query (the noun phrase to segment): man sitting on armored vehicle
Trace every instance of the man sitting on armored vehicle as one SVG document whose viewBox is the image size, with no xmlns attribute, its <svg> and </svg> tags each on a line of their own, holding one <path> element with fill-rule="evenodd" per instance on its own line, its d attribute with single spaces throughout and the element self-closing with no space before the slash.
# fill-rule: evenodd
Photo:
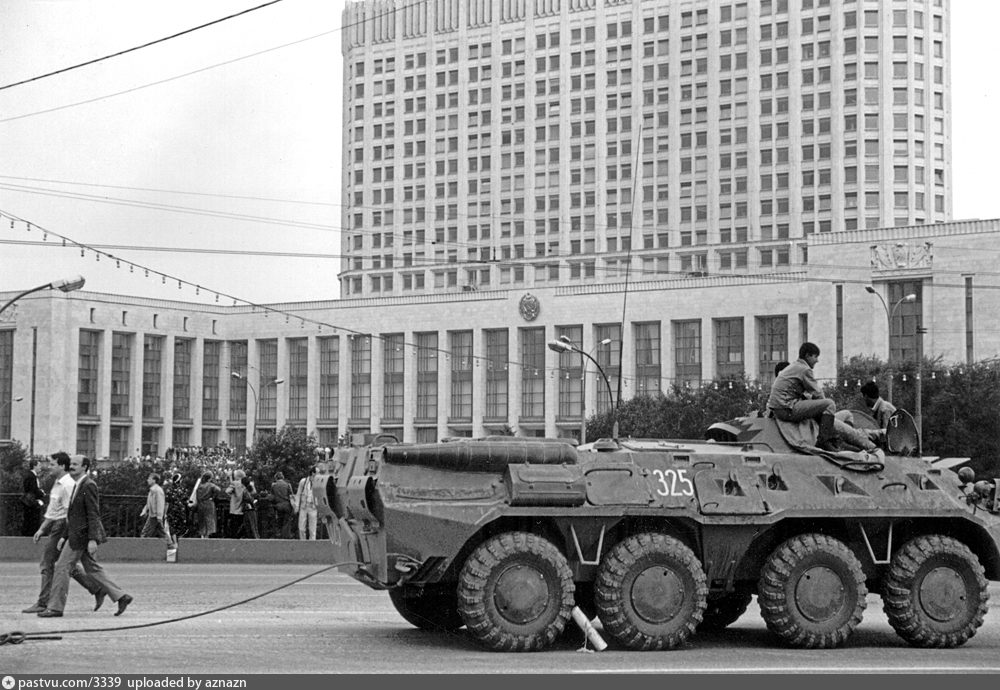
<svg viewBox="0 0 1000 690">
<path fill-rule="evenodd" d="M 818 423 L 819 428 L 816 446 L 823 450 L 834 452 L 840 451 L 839 439 L 867 451 L 874 451 L 878 448 L 867 436 L 835 417 L 836 405 L 834 401 L 825 397 L 813 373 L 813 368 L 821 355 L 818 346 L 810 342 L 805 342 L 800 346 L 798 359 L 781 370 L 773 383 L 767 405 L 768 410 L 779 421 L 796 423 L 811 419 Z"/>
</svg>

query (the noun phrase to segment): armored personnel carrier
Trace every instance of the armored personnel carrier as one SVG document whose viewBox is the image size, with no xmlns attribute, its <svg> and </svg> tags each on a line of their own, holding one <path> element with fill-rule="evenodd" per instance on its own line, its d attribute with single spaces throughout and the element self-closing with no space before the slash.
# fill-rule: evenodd
<svg viewBox="0 0 1000 690">
<path fill-rule="evenodd" d="M 890 430 L 886 457 L 823 452 L 790 443 L 774 419 L 757 416 L 714 425 L 701 441 L 606 439 L 582 447 L 555 439 L 492 437 L 407 445 L 382 436 L 366 447 L 338 448 L 315 485 L 320 517 L 327 525 L 339 569 L 374 589 L 385 589 L 401 616 L 419 629 L 452 631 L 463 627 L 486 648 L 499 651 L 540 651 L 560 637 L 575 605 L 600 621 L 604 634 L 623 647 L 642 651 L 679 646 L 700 630 L 725 628 L 745 611 L 755 593 L 766 627 L 788 646 L 822 648 L 843 644 L 862 620 L 868 591 L 881 593 L 889 623 L 910 645 L 953 648 L 972 638 L 987 612 L 987 581 L 1000 578 L 1000 480 L 976 481 L 972 469 L 951 470 L 961 461 L 920 457 L 912 423 Z"/>
</svg>

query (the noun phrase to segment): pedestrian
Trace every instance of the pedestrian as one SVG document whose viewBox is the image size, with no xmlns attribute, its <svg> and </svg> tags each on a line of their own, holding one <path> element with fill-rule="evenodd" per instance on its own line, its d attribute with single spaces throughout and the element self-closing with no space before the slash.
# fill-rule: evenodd
<svg viewBox="0 0 1000 690">
<path fill-rule="evenodd" d="M 258 500 L 255 486 L 250 478 L 244 476 L 241 480 L 244 490 L 242 498 L 243 504 L 243 525 L 244 533 L 249 533 L 255 539 L 259 539 L 258 513 L 257 508 Z"/>
<path fill-rule="evenodd" d="M 313 492 L 313 478 L 318 470 L 314 465 L 306 477 L 299 481 L 294 506 L 298 513 L 299 540 L 314 540 L 318 537 L 316 533 L 317 525 L 317 511 L 315 499 Z"/>
<path fill-rule="evenodd" d="M 206 539 L 217 532 L 217 515 L 215 499 L 223 492 L 212 480 L 213 476 L 211 472 L 206 471 L 201 476 L 194 491 L 194 509 L 200 538 Z"/>
<path fill-rule="evenodd" d="M 161 479 L 158 473 L 150 473 L 147 478 L 149 489 L 147 496 L 147 501 L 140 515 L 146 517 L 146 521 L 141 533 L 141 537 L 159 537 L 164 539 L 169 547 L 173 543 L 165 529 L 166 511 L 165 493 L 160 484 Z"/>
<path fill-rule="evenodd" d="M 188 510 L 186 506 L 187 495 L 182 483 L 182 474 L 174 472 L 169 482 L 164 488 L 166 504 L 166 527 L 175 548 L 181 536 L 186 536 L 189 528 Z"/>
<path fill-rule="evenodd" d="M 56 563 L 52 586 L 46 609 L 38 613 L 39 618 L 62 617 L 67 597 L 70 574 L 78 563 L 82 563 L 84 570 L 117 605 L 116 617 L 122 614 L 135 599 L 116 585 L 109 577 L 96 559 L 98 546 L 108 540 L 100 516 L 99 493 L 97 484 L 90 476 L 91 460 L 84 455 L 73 455 L 70 459 L 69 473 L 76 483 L 71 494 L 67 515 L 67 533 L 61 553 Z"/>
<path fill-rule="evenodd" d="M 280 539 L 288 539 L 292 537 L 291 532 L 294 515 L 291 502 L 292 488 L 288 481 L 286 481 L 282 472 L 278 471 L 274 476 L 274 481 L 271 487 L 271 492 L 274 507 L 277 518 Z"/>
<path fill-rule="evenodd" d="M 23 509 L 22 516 L 22 536 L 33 536 L 39 528 L 42 518 L 42 510 L 45 504 L 45 494 L 39 485 L 39 476 L 42 470 L 39 466 L 39 459 L 32 458 L 28 461 L 27 470 L 22 481 L 22 492 L 21 501 Z"/>
<path fill-rule="evenodd" d="M 246 491 L 241 480 L 245 477 L 245 473 L 241 470 L 236 470 L 233 474 L 230 484 L 226 489 L 226 493 L 229 497 L 229 507 L 227 523 L 227 537 L 234 539 L 238 539 L 245 535 L 243 512 L 243 496 Z"/>
<path fill-rule="evenodd" d="M 55 481 L 50 492 L 49 503 L 41 525 L 33 536 L 33 541 L 37 544 L 43 536 L 48 536 L 40 562 L 41 582 L 40 592 L 35 604 L 23 610 L 23 613 L 38 613 L 46 609 L 50 596 L 55 564 L 59 556 L 59 544 L 66 536 L 66 517 L 69 501 L 75 482 L 69 473 L 70 457 L 62 450 L 51 456 L 55 463 L 54 467 Z M 101 607 L 106 595 L 98 583 L 87 575 L 81 564 L 77 563 L 70 573 L 73 579 L 95 596 L 95 612 Z"/>
</svg>

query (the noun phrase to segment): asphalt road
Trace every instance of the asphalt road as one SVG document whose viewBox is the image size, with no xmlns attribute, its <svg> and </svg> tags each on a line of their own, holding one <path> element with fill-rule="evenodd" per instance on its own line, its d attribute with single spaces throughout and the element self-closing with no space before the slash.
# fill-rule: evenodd
<svg viewBox="0 0 1000 690">
<path fill-rule="evenodd" d="M 0 674 L 71 673 L 91 674 L 396 673 L 545 673 L 860 672 L 1000 672 L 1000 586 L 991 582 L 991 610 L 978 634 L 963 647 L 949 650 L 925 650 L 910 647 L 891 631 L 876 596 L 870 596 L 864 619 L 846 647 L 833 650 L 797 650 L 784 648 L 766 631 L 755 602 L 739 621 L 722 633 L 696 635 L 685 648 L 664 652 L 634 652 L 612 648 L 600 653 L 580 651 L 584 636 L 575 630 L 558 646 L 537 654 L 499 654 L 481 650 L 463 630 L 451 635 L 417 631 L 397 615 L 385 593 L 373 591 L 331 570 L 246 604 L 182 621 L 148 626 L 221 607 L 269 590 L 318 570 L 315 566 L 263 565 L 210 565 L 110 563 L 107 568 L 113 579 L 136 598 L 124 616 L 115 618 L 111 601 L 98 613 L 91 612 L 92 598 L 72 583 L 65 617 L 48 620 L 19 613 L 37 596 L 38 570 L 34 563 L 0 564 L 0 632 L 72 631 L 102 629 L 97 632 L 63 633 L 62 640 L 34 641 L 0 647 Z"/>
</svg>

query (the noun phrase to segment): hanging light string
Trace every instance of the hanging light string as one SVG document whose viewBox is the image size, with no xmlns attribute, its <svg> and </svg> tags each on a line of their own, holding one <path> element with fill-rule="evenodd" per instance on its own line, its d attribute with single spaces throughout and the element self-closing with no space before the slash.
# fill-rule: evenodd
<svg viewBox="0 0 1000 690">
<path fill-rule="evenodd" d="M 27 233 L 41 233 L 43 243 L 52 241 L 54 247 L 71 247 L 79 249 L 81 258 L 85 258 L 89 252 L 97 261 L 113 262 L 116 269 L 127 267 L 131 274 L 140 269 L 146 278 L 159 277 L 162 285 L 177 285 L 178 290 L 191 289 L 199 296 L 204 292 L 214 296 L 215 304 L 224 300 L 234 306 L 250 307 L 251 313 L 261 312 L 266 319 L 271 316 L 284 317 L 286 324 L 296 319 L 301 327 L 314 326 L 321 333 L 325 327 L 335 334 L 339 332 L 353 338 L 375 339 L 394 346 L 410 347 L 417 351 L 431 351 L 444 356 L 446 363 L 453 357 L 459 360 L 460 368 L 485 366 L 487 370 L 507 370 L 511 367 L 521 367 L 525 372 L 522 376 L 545 376 L 551 380 L 583 378 L 583 372 L 575 367 L 556 366 L 546 369 L 512 360 L 499 360 L 493 357 L 471 354 L 456 355 L 450 350 L 405 341 L 401 342 L 389 335 L 374 334 L 300 315 L 293 312 L 244 299 L 221 290 L 210 288 L 116 255 L 28 221 L 7 211 L 0 210 L 0 222 L 9 221 L 12 231 L 21 223 Z M 684 389 L 718 389 L 720 383 L 732 390 L 734 381 L 727 379 L 694 381 L 691 377 L 678 376 L 672 377 L 658 376 L 661 390 L 672 385 Z M 649 378 L 625 375 L 605 367 L 605 375 L 621 381 L 624 389 L 639 388 L 639 382 Z M 836 377 L 817 377 L 817 381 L 836 387 L 861 386 L 861 380 Z M 753 392 L 764 387 L 758 379 L 735 381 Z M 909 376 L 904 372 L 884 373 L 880 378 L 907 381 Z M 587 377 L 592 377 L 595 386 L 603 381 L 597 371 L 587 371 Z M 929 378 L 936 379 L 936 372 L 931 370 Z M 950 376 L 950 372 L 945 368 L 943 376 Z"/>
</svg>

